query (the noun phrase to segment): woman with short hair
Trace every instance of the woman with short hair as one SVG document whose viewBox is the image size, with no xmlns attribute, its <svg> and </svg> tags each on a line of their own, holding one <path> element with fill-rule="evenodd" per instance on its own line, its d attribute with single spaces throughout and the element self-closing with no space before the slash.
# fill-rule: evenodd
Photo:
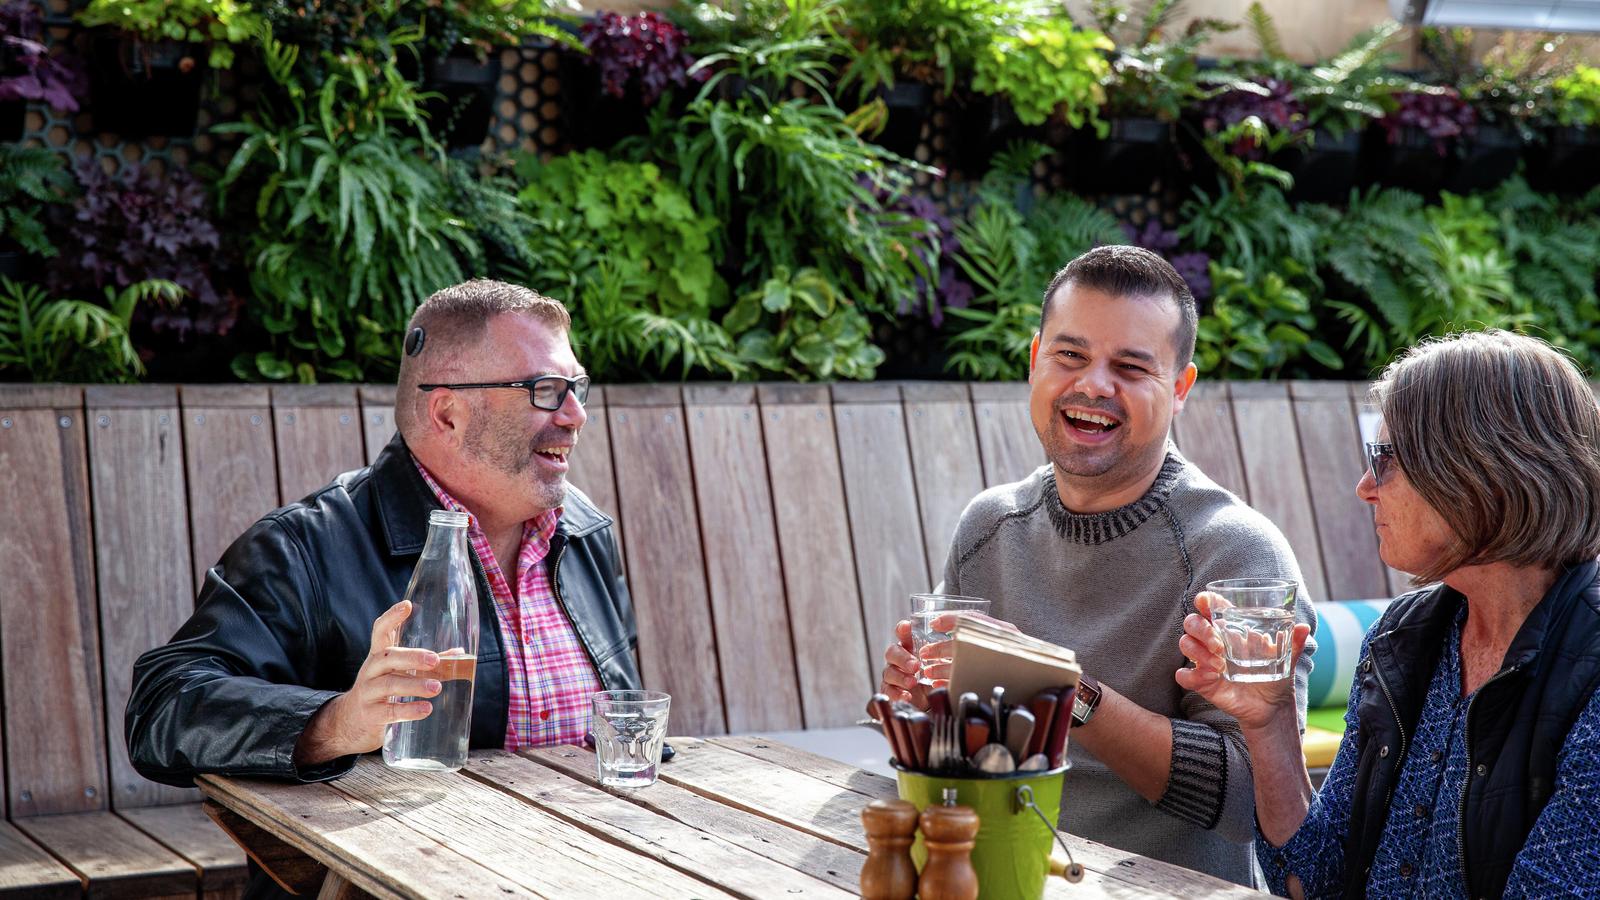
<svg viewBox="0 0 1600 900">
<path fill-rule="evenodd" d="M 1207 619 L 1214 595 L 1200 594 L 1179 647 L 1194 664 L 1175 677 L 1237 719 L 1252 756 L 1260 861 L 1275 892 L 1292 896 L 1600 896 L 1600 545 L 1600 405 L 1569 359 L 1536 338 L 1488 330 L 1423 342 L 1388 367 L 1372 394 L 1384 420 L 1356 493 L 1373 507 L 1382 560 L 1428 586 L 1394 600 L 1363 642 L 1337 757 L 1321 790 L 1313 790 L 1304 763 L 1290 682 L 1240 683 L 1225 680 L 1221 636 Z M 1306 626 L 1296 625 L 1294 653 L 1303 648 Z"/>
</svg>

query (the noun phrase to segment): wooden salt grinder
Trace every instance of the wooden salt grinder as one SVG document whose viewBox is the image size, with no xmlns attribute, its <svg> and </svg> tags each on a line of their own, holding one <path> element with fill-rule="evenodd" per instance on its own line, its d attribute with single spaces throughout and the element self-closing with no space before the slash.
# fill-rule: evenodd
<svg viewBox="0 0 1600 900">
<path fill-rule="evenodd" d="M 971 807 L 955 805 L 955 789 L 945 788 L 943 796 L 945 805 L 930 805 L 921 813 L 920 826 L 928 857 L 922 871 L 918 887 L 918 900 L 975 900 L 979 892 L 977 876 L 971 860 L 971 853 L 980 824 L 978 816 Z"/>
<path fill-rule="evenodd" d="M 910 855 L 918 820 L 917 810 L 913 804 L 903 800 L 880 800 L 870 802 L 861 813 L 869 847 L 869 855 L 861 870 L 860 887 L 862 900 L 913 900 L 917 890 L 917 873 Z"/>
</svg>

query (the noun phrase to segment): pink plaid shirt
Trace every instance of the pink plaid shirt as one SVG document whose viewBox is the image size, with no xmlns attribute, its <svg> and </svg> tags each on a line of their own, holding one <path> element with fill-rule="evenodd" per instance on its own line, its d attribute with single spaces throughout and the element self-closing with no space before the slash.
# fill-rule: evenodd
<svg viewBox="0 0 1600 900">
<path fill-rule="evenodd" d="M 504 648 L 509 688 L 508 716 L 504 747 L 507 751 L 529 746 L 580 743 L 589 726 L 592 694 L 603 686 L 574 628 L 557 599 L 545 559 L 561 513 L 560 507 L 525 522 L 517 557 L 515 592 L 502 570 L 476 517 L 447 493 L 423 466 L 413 459 L 421 475 L 445 509 L 469 513 L 469 541 L 482 565 L 492 592 Z"/>
</svg>

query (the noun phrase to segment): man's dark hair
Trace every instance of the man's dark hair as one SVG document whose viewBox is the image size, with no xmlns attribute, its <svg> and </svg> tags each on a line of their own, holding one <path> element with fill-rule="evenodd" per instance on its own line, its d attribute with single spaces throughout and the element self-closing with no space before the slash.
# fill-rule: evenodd
<svg viewBox="0 0 1600 900">
<path fill-rule="evenodd" d="M 1057 272 L 1044 294 L 1041 310 L 1041 328 L 1047 319 L 1052 300 L 1059 289 L 1068 283 L 1097 290 L 1115 297 L 1162 300 L 1170 297 L 1180 312 L 1180 321 L 1173 335 L 1178 370 L 1184 369 L 1193 359 L 1198 319 L 1196 302 L 1187 284 L 1171 265 L 1158 254 L 1137 246 L 1113 245 L 1097 247 L 1078 256 Z"/>
</svg>

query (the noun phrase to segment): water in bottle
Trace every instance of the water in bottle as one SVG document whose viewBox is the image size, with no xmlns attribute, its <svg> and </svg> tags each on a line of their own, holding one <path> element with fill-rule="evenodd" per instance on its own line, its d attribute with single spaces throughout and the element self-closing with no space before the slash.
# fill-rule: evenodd
<svg viewBox="0 0 1600 900">
<path fill-rule="evenodd" d="M 478 634 L 478 599 L 467 536 L 469 517 L 464 513 L 437 510 L 431 513 L 426 543 L 405 595 L 413 607 L 401 631 L 400 646 L 432 650 L 440 656 L 439 666 L 431 672 L 414 673 L 440 681 L 442 692 L 431 698 L 400 697 L 400 702 L 427 698 L 433 709 L 425 719 L 391 724 L 386 730 L 383 751 L 384 762 L 392 767 L 438 771 L 456 771 L 467 762 Z"/>
</svg>

